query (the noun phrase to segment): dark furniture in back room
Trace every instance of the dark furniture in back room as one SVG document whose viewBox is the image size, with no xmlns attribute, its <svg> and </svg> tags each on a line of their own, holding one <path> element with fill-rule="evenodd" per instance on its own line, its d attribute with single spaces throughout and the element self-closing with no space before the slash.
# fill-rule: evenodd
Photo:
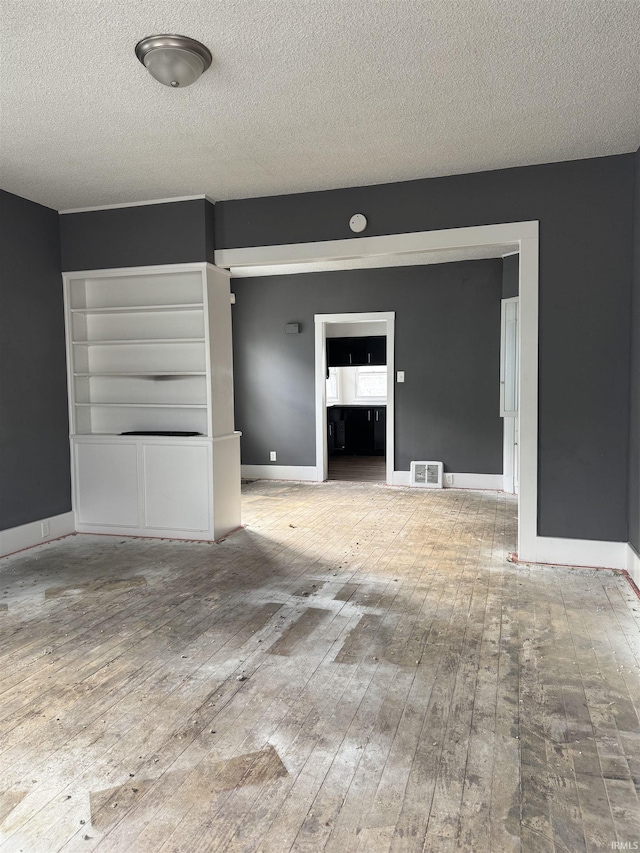
<svg viewBox="0 0 640 853">
<path fill-rule="evenodd" d="M 347 455 L 370 456 L 385 454 L 386 425 L 386 406 L 356 405 L 347 406 L 343 405 L 329 406 L 327 410 L 328 420 L 327 433 L 329 455 Z"/>
</svg>

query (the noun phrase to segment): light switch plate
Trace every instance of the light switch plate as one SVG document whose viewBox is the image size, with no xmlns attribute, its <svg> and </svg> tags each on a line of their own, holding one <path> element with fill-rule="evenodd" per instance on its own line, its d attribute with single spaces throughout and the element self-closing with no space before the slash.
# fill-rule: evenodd
<svg viewBox="0 0 640 853">
<path fill-rule="evenodd" d="M 400 383 L 404 383 L 405 379 L 405 372 L 403 371 L 397 371 L 397 382 Z"/>
</svg>

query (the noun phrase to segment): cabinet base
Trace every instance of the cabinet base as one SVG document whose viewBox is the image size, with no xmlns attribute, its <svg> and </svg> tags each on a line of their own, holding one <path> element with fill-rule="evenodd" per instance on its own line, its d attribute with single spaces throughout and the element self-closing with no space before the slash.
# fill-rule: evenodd
<svg viewBox="0 0 640 853">
<path fill-rule="evenodd" d="M 192 532 L 181 530 L 161 530 L 155 531 L 147 529 L 139 530 L 133 530 L 129 528 L 118 529 L 87 525 L 78 525 L 76 530 L 78 534 L 106 535 L 133 538 L 148 538 L 170 540 L 177 540 L 187 542 L 207 542 L 212 544 L 222 541 L 231 535 L 244 529 L 245 525 L 240 525 L 218 534 L 216 539 L 197 531 Z"/>
<path fill-rule="evenodd" d="M 88 533 L 173 538 L 202 541 L 215 541 L 241 525 L 239 433 L 234 433 L 212 439 L 174 438 L 127 436 L 77 436 L 72 438 L 73 494 L 77 532 Z"/>
</svg>

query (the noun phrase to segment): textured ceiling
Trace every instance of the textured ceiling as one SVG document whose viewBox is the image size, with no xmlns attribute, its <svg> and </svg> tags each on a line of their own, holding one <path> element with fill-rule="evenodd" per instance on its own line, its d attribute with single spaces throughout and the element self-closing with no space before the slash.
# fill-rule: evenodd
<svg viewBox="0 0 640 853">
<path fill-rule="evenodd" d="M 290 0 L 0 0 L 1 187 L 58 209 L 203 194 L 216 200 L 369 184 L 627 152 L 640 144 L 640 2 L 633 0 Z M 213 66 L 193 87 L 174 91 L 155 82 L 133 55 L 138 39 L 157 32 L 180 32 L 203 41 L 213 53 Z"/>
</svg>

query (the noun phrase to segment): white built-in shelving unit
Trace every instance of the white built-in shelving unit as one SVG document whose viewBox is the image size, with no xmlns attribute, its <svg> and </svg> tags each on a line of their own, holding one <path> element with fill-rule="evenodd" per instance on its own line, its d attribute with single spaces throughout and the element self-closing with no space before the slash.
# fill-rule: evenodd
<svg viewBox="0 0 640 853">
<path fill-rule="evenodd" d="M 229 273 L 206 263 L 71 273 L 64 274 L 74 500 L 77 530 L 208 539 L 219 538 L 240 524 L 240 496 L 239 434 L 234 431 Z"/>
</svg>

